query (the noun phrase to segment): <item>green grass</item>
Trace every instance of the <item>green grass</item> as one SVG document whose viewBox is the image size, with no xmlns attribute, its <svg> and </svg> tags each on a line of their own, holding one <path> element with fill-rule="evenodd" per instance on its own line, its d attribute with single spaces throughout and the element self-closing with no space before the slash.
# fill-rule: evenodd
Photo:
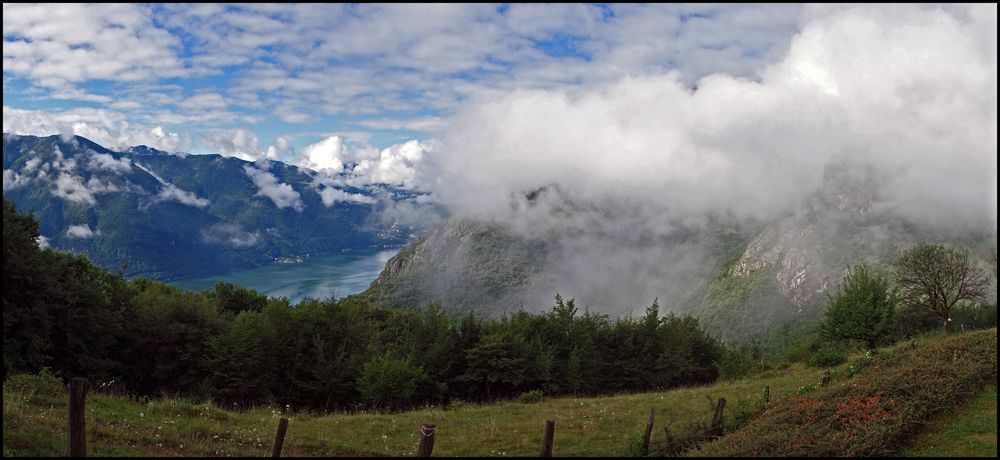
<svg viewBox="0 0 1000 460">
<path fill-rule="evenodd" d="M 885 366 L 877 363 L 851 378 L 863 358 L 855 355 L 848 363 L 832 369 L 831 389 L 817 389 L 823 370 L 798 364 L 748 378 L 662 392 L 587 398 L 548 398 L 536 403 L 512 402 L 480 406 L 458 404 L 446 410 L 436 407 L 395 414 L 366 413 L 325 415 L 291 414 L 283 456 L 350 456 L 361 455 L 412 456 L 417 449 L 420 423 L 437 424 L 434 456 L 537 456 L 545 420 L 555 420 L 555 456 L 621 456 L 633 453 L 651 407 L 656 411 L 652 445 L 663 442 L 665 425 L 669 425 L 675 433 L 693 422 L 709 423 L 715 401 L 721 396 L 727 399 L 727 417 L 736 417 L 738 409 L 760 405 L 764 386 L 771 386 L 771 414 L 803 400 L 821 398 L 855 385 L 873 373 L 895 379 L 891 363 L 911 356 L 902 346 L 885 348 L 879 353 L 889 356 Z M 88 454 L 107 456 L 259 456 L 269 454 L 281 413 L 273 407 L 231 412 L 210 404 L 197 404 L 169 399 L 146 402 L 102 393 L 97 390 L 87 397 Z M 3 383 L 3 456 L 66 455 L 66 388 L 52 376 L 14 376 Z M 961 349 L 952 337 L 937 335 L 921 338 L 921 350 L 940 350 L 950 358 L 953 349 Z M 763 415 L 722 440 L 760 424 Z M 994 355 L 996 330 L 964 335 L 992 334 Z M 995 429 L 995 388 L 992 421 Z M 972 358 L 972 353 L 961 353 L 959 358 Z"/>
<path fill-rule="evenodd" d="M 656 410 L 654 441 L 663 434 L 664 423 L 679 424 L 702 419 L 710 421 L 715 399 L 725 396 L 728 408 L 736 404 L 759 404 L 765 384 L 771 386 L 772 401 L 788 396 L 802 387 L 820 382 L 822 370 L 797 365 L 751 378 L 671 391 L 593 398 L 548 398 L 538 403 L 508 403 L 478 406 L 470 405 L 444 410 L 434 408 L 395 414 L 339 414 L 323 416 L 291 415 L 283 454 L 304 456 L 359 455 L 410 456 L 416 452 L 420 423 L 435 423 L 438 427 L 433 454 L 443 456 L 537 456 L 545 420 L 555 420 L 555 455 L 624 456 L 635 438 L 642 433 L 650 407 Z M 269 453 L 280 414 L 276 409 L 256 409 L 243 412 L 226 411 L 212 405 L 186 403 L 169 399 L 144 403 L 121 397 L 105 395 L 97 391 L 87 397 L 88 454 L 97 455 L 176 455 L 195 456 L 238 455 L 257 456 Z M 4 453 L 14 455 L 65 455 L 66 390 L 54 380 L 35 376 L 18 376 L 4 382 Z"/>
<path fill-rule="evenodd" d="M 994 384 L 982 395 L 958 411 L 929 423 L 922 433 L 913 440 L 909 448 L 901 453 L 905 456 L 918 457 L 997 457 L 997 388 Z"/>
</svg>

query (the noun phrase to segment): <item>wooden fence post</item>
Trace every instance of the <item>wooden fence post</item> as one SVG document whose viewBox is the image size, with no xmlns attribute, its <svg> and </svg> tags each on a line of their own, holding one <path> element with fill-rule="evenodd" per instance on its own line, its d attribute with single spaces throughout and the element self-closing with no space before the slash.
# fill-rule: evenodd
<svg viewBox="0 0 1000 460">
<path fill-rule="evenodd" d="M 288 418 L 282 418 L 279 420 L 279 424 L 273 448 L 272 458 L 276 458 L 280 457 L 283 445 L 284 439 L 286 434 L 288 423 Z"/>
<path fill-rule="evenodd" d="M 644 456 L 648 455 L 649 449 L 649 445 L 654 421 L 654 417 L 655 409 L 651 409 L 649 415 L 646 428 L 644 435 L 642 449 L 641 453 Z"/>
<path fill-rule="evenodd" d="M 764 403 L 765 409 L 767 408 L 769 404 L 770 392 L 770 386 L 768 385 L 769 386 L 765 386 L 764 397 Z"/>
<path fill-rule="evenodd" d="M 540 457 L 552 457 L 553 448 L 554 426 L 554 420 L 547 420 L 545 423 L 545 429 L 540 451 Z"/>
<path fill-rule="evenodd" d="M 434 439 L 436 431 L 436 425 L 430 424 L 421 424 L 421 435 L 417 455 L 419 457 L 431 457 L 434 443 Z"/>
<path fill-rule="evenodd" d="M 719 436 L 723 435 L 723 429 L 722 425 L 723 419 L 723 413 L 726 402 L 725 398 L 719 398 L 712 421 L 710 431 L 712 435 Z"/>
<path fill-rule="evenodd" d="M 70 381 L 69 396 L 68 421 L 68 444 L 69 456 L 74 457 L 86 457 L 86 452 L 85 405 L 86 395 L 89 389 L 89 381 L 81 377 L 75 377 Z"/>
<path fill-rule="evenodd" d="M 831 371 L 828 370 L 824 371 L 821 387 L 826 387 L 829 385 L 830 379 L 830 372 Z"/>
</svg>

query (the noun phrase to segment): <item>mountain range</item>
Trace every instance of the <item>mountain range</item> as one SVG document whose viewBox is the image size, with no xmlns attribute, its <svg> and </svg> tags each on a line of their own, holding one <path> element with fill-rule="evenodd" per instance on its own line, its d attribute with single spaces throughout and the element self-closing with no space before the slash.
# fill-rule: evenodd
<svg viewBox="0 0 1000 460">
<path fill-rule="evenodd" d="M 654 300 L 668 310 L 697 316 L 711 332 L 723 339 L 743 341 L 766 334 L 781 324 L 813 323 L 822 315 L 826 301 L 852 264 L 864 263 L 886 273 L 901 252 L 920 242 L 935 242 L 969 250 L 972 260 L 992 276 L 992 287 L 987 302 L 996 303 L 996 229 L 965 226 L 957 222 L 947 226 L 927 225 L 894 212 L 882 195 L 883 173 L 864 163 L 845 161 L 827 164 L 820 188 L 807 194 L 798 207 L 776 218 L 736 221 L 724 218 L 710 219 L 690 228 L 682 225 L 665 236 L 644 239 L 628 235 L 629 231 L 585 238 L 575 234 L 586 230 L 525 233 L 505 222 L 489 222 L 452 218 L 412 242 L 388 262 L 385 269 L 365 294 L 382 303 L 397 306 L 436 302 L 445 307 L 496 317 L 520 309 L 538 311 L 548 309 L 556 292 L 602 314 L 639 314 Z M 552 190 L 527 192 L 521 199 L 527 203 Z M 570 213 L 565 220 L 573 220 L 573 204 L 560 207 Z M 573 198 L 557 197 L 570 203 Z"/>
<path fill-rule="evenodd" d="M 85 138 L 55 135 L 46 137 L 3 134 L 4 197 L 13 200 L 21 211 L 31 211 L 40 222 L 41 242 L 56 248 L 85 253 L 100 265 L 113 270 L 123 270 L 126 275 L 168 279 L 262 265 L 290 258 L 368 247 L 395 246 L 405 243 L 414 229 L 384 218 L 381 211 L 401 202 L 413 201 L 417 194 L 387 186 L 352 187 L 341 177 L 326 175 L 277 161 L 250 162 L 220 155 L 171 154 L 141 145 L 125 151 L 112 151 Z"/>
<path fill-rule="evenodd" d="M 545 201 L 557 222 L 590 222 L 599 228 L 565 225 L 529 231 L 510 222 L 453 216 L 432 227 L 446 211 L 436 205 L 418 204 L 418 193 L 382 185 L 352 186 L 345 176 L 333 176 L 277 161 L 250 162 L 220 155 L 171 154 L 140 145 L 119 153 L 78 137 L 3 135 L 4 194 L 22 210 L 30 210 L 40 222 L 42 244 L 86 254 L 102 266 L 134 276 L 169 279 L 267 264 L 309 255 L 376 246 L 404 246 L 363 295 L 384 306 L 420 307 L 434 302 L 450 310 L 494 318 L 516 310 L 547 311 L 556 293 L 575 298 L 585 308 L 613 315 L 637 314 L 654 301 L 669 311 L 694 314 L 715 334 L 727 340 L 745 340 L 794 319 L 815 319 L 850 265 L 863 262 L 887 272 L 898 253 L 919 242 L 937 242 L 967 249 L 994 281 L 988 302 L 996 302 L 996 229 L 962 225 L 932 226 L 895 214 L 882 195 L 883 173 L 863 163 L 845 161 L 828 163 L 820 188 L 806 194 L 797 208 L 776 217 L 734 220 L 721 215 L 669 224 L 669 230 L 641 231 L 626 225 L 600 226 L 619 217 L 635 219 L 634 210 L 615 210 L 578 200 L 554 184 L 525 192 L 514 207 L 527 209 Z M 402 224 L 389 217 L 399 204 L 426 208 L 424 227 Z M 590 221 L 576 219 L 587 214 L 597 217 Z"/>
</svg>

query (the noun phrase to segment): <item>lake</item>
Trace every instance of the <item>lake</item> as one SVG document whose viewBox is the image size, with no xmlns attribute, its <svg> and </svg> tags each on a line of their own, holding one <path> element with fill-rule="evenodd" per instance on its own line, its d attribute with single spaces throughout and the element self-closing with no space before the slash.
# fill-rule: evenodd
<svg viewBox="0 0 1000 460">
<path fill-rule="evenodd" d="M 286 297 L 294 304 L 306 297 L 325 299 L 334 294 L 337 299 L 365 291 L 383 269 L 386 262 L 401 249 L 374 248 L 372 249 L 359 249 L 327 255 L 309 257 L 298 263 L 285 263 L 269 265 L 251 269 L 235 270 L 220 274 L 175 280 L 168 283 L 185 289 L 199 291 L 213 288 L 216 283 L 222 281 L 254 289 L 263 294 L 273 297 Z"/>
</svg>

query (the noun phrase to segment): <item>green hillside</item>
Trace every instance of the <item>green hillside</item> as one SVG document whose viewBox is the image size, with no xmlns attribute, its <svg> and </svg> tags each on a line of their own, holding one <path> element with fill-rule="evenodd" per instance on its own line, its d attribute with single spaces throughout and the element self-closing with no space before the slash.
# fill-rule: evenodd
<svg viewBox="0 0 1000 460">
<path fill-rule="evenodd" d="M 928 424 L 923 433 L 912 441 L 912 445 L 902 453 L 906 456 L 925 457 L 997 457 L 997 386 L 992 386 L 981 395 L 957 411 L 946 415 Z"/>
<path fill-rule="evenodd" d="M 883 454 L 904 451 L 926 420 L 957 407 L 996 381 L 996 329 L 960 335 L 921 337 L 919 348 L 910 351 L 908 342 L 881 349 L 874 357 L 856 356 L 847 364 L 832 369 L 830 388 L 818 388 L 823 370 L 796 365 L 743 379 L 669 391 L 593 398 L 570 397 L 478 406 L 460 403 L 395 414 L 365 413 L 316 416 L 304 413 L 291 414 L 284 456 L 378 455 L 409 456 L 415 453 L 420 423 L 434 423 L 438 426 L 433 454 L 441 456 L 537 456 L 545 419 L 556 420 L 555 451 L 556 456 L 634 456 L 650 409 L 656 409 L 652 444 L 654 455 L 667 441 L 663 427 L 668 425 L 675 437 L 690 425 L 709 423 L 715 399 L 727 398 L 725 425 L 730 433 L 700 452 L 731 456 L 754 446 L 744 440 L 767 428 L 772 444 L 789 441 L 801 428 L 776 431 L 771 421 L 792 411 L 808 420 L 802 426 L 820 426 L 845 414 L 856 390 L 879 391 L 871 385 L 885 385 L 885 395 L 893 394 L 892 380 L 918 382 L 907 387 L 911 392 L 908 404 L 926 407 L 918 419 L 907 419 L 910 429 L 896 430 L 894 409 L 905 406 L 876 407 L 871 414 L 889 414 L 880 424 L 857 423 L 852 432 L 881 439 Z M 90 455 L 262 456 L 270 451 L 281 409 L 262 407 L 237 413 L 209 404 L 194 404 L 171 399 L 147 401 L 109 394 L 98 388 L 87 401 L 88 444 Z M 66 389 L 53 376 L 42 376 L 16 376 L 4 382 L 4 455 L 65 455 Z M 829 455 L 856 454 L 850 440 L 838 444 L 831 437 Z M 761 404 L 764 385 L 771 386 L 772 406 L 766 413 L 750 418 Z M 927 371 L 933 363 L 934 380 L 900 379 Z M 788 444 L 777 446 L 793 450 L 803 446 Z M 863 410 L 850 416 L 869 414 Z"/>
<path fill-rule="evenodd" d="M 81 137 L 3 135 L 4 173 L 17 180 L 5 180 L 4 197 L 14 201 L 21 212 L 31 211 L 40 222 L 40 233 L 51 247 L 84 254 L 106 269 L 123 271 L 126 275 L 168 279 L 270 264 L 277 258 L 376 246 L 399 245 L 407 241 L 413 229 L 380 219 L 377 214 L 386 206 L 414 198 L 414 193 L 381 186 L 360 188 L 322 183 L 315 172 L 278 162 L 253 162 L 217 155 L 176 155 L 143 147 L 117 153 Z M 322 197 L 326 192 L 335 192 L 338 201 Z"/>
</svg>

